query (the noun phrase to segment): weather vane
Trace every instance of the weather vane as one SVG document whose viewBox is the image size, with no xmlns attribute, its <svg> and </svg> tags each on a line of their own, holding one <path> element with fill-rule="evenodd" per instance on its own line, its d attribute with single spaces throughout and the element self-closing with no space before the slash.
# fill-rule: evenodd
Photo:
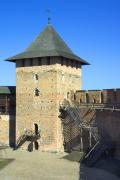
<svg viewBox="0 0 120 180">
<path fill-rule="evenodd" d="M 48 15 L 48 24 L 51 24 L 51 12 L 48 8 L 46 11 Z"/>
</svg>

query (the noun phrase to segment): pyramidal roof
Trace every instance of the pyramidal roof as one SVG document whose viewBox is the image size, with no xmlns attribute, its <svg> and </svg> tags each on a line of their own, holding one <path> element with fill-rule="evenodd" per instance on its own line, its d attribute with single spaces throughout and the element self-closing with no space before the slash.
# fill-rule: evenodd
<svg viewBox="0 0 120 180">
<path fill-rule="evenodd" d="M 88 65 L 89 63 L 76 55 L 72 52 L 72 51 L 63 40 L 55 30 L 52 26 L 51 24 L 48 24 L 46 28 L 45 28 L 43 32 L 41 32 L 38 36 L 25 51 L 17 55 L 7 59 L 7 61 L 10 61 L 15 62 L 17 60 L 29 58 L 45 57 L 52 56 L 59 56 L 67 58 L 72 60 L 76 60 L 80 62 L 84 65 Z"/>
</svg>

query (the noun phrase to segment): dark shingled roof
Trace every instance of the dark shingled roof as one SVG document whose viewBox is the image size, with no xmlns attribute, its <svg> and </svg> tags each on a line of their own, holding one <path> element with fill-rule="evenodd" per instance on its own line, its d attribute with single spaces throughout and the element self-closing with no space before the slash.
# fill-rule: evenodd
<svg viewBox="0 0 120 180">
<path fill-rule="evenodd" d="M 25 51 L 17 55 L 7 59 L 7 61 L 10 61 L 15 62 L 16 60 L 28 58 L 42 57 L 55 56 L 59 56 L 67 58 L 72 60 L 76 60 L 80 62 L 84 65 L 88 65 L 89 63 L 76 55 L 72 52 L 72 51 L 66 44 L 59 35 L 50 24 L 44 29 L 44 30 L 32 43 Z"/>
<path fill-rule="evenodd" d="M 0 94 L 15 94 L 16 92 L 16 87 L 14 86 L 0 86 Z"/>
</svg>

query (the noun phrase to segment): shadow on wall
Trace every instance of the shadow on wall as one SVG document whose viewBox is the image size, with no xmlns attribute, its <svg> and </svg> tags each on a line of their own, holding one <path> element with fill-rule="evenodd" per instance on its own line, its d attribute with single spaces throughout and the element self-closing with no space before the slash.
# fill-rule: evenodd
<svg viewBox="0 0 120 180">
<path fill-rule="evenodd" d="M 81 162 L 80 169 L 80 180 L 120 180 L 120 89 L 113 90 L 111 89 L 112 90 L 92 91 L 78 91 L 75 93 L 71 94 L 71 98 L 69 95 L 69 98 L 72 104 L 81 109 L 80 110 L 81 120 L 89 124 L 92 120 L 95 124 L 98 130 L 98 132 L 100 136 L 99 142 L 100 146 L 96 146 L 95 148 L 90 151 L 93 152 L 86 155 L 88 162 L 93 165 L 88 166 L 88 164 L 82 163 Z M 71 134 L 71 129 L 64 134 L 65 136 L 67 133 Z M 84 138 L 83 136 L 83 140 L 84 142 Z M 89 155 L 91 154 L 92 156 Z"/>
<path fill-rule="evenodd" d="M 71 152 L 72 150 L 85 152 L 89 150 L 92 146 L 93 147 L 96 142 L 95 141 L 93 137 L 90 133 L 89 128 L 82 127 L 81 129 L 78 125 L 79 124 L 76 124 L 75 120 L 70 117 L 66 112 L 62 111 L 61 112 L 61 118 L 63 126 L 64 145 L 64 148 L 66 152 Z M 86 121 L 87 119 L 88 121 L 88 127 L 92 121 L 93 124 L 94 123 L 95 115 L 94 117 L 95 112 L 89 111 L 89 109 L 84 110 L 86 111 L 79 111 L 79 114 L 82 119 Z"/>
<path fill-rule="evenodd" d="M 63 127 L 64 143 L 64 148 L 65 152 L 66 152 L 70 153 L 72 150 L 78 146 L 80 145 L 80 131 L 78 126 L 76 126 L 76 125 L 67 114 L 64 116 L 63 113 L 63 111 L 61 115 L 65 117 L 62 117 L 64 119 L 60 119 L 62 120 Z M 78 147 L 79 149 L 80 151 L 80 148 Z"/>
<path fill-rule="evenodd" d="M 120 178 L 120 129 L 119 131 L 120 123 L 120 111 L 116 112 L 107 110 L 108 111 L 96 111 L 96 119 L 98 127 L 99 132 L 101 137 L 101 142 L 102 142 L 100 147 L 102 150 L 102 145 L 104 145 L 109 149 L 110 146 L 111 148 L 111 153 L 107 152 L 107 151 L 102 153 L 98 158 L 96 162 L 90 167 L 89 167 L 85 164 L 81 163 L 80 168 L 80 180 L 104 180 L 119 180 Z M 97 151 L 93 151 L 93 158 L 98 155 Z"/>
<path fill-rule="evenodd" d="M 14 148 L 16 145 L 16 98 L 15 94 L 13 95 L 11 95 L 8 100 L 8 108 L 7 106 L 8 112 L 7 112 L 9 115 L 9 143 L 10 147 Z M 15 92 L 15 87 L 14 90 Z"/>
</svg>

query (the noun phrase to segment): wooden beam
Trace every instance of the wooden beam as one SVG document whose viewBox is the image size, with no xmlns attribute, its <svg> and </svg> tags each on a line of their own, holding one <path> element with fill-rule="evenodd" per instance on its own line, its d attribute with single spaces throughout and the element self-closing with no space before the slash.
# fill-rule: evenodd
<svg viewBox="0 0 120 180">
<path fill-rule="evenodd" d="M 83 131 L 81 127 L 80 129 L 80 149 L 82 153 L 83 151 Z"/>
</svg>

